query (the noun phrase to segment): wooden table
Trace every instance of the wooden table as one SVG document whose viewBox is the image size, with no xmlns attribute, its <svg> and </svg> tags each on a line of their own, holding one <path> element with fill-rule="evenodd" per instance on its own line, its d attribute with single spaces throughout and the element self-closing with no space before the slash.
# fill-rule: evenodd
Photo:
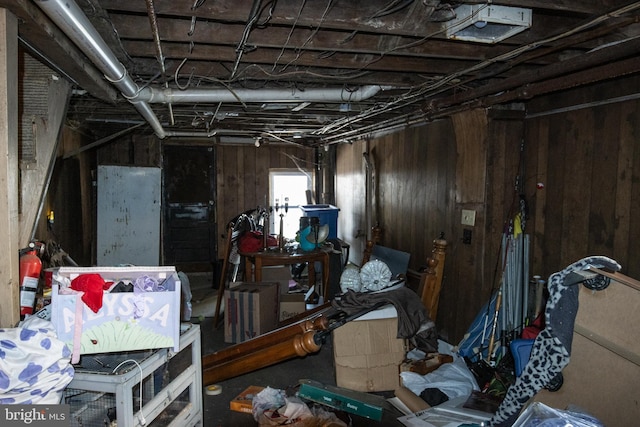
<svg viewBox="0 0 640 427">
<path fill-rule="evenodd" d="M 245 273 L 250 274 L 253 264 L 253 280 L 256 282 L 262 282 L 262 266 L 286 265 L 308 263 L 308 274 L 310 287 L 315 284 L 315 262 L 322 262 L 322 289 L 315 289 L 319 295 L 323 295 L 325 303 L 327 301 L 329 285 L 329 271 L 330 259 L 329 255 L 332 250 L 331 246 L 306 252 L 299 250 L 292 252 L 281 252 L 277 249 L 247 253 L 239 253 L 245 257 Z"/>
</svg>

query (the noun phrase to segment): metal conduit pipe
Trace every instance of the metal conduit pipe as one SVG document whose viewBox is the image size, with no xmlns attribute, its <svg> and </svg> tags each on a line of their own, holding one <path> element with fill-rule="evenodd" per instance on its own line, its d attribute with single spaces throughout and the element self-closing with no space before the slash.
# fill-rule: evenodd
<svg viewBox="0 0 640 427">
<path fill-rule="evenodd" d="M 146 102 L 135 99 L 140 89 L 128 74 L 125 67 L 121 64 L 81 9 L 73 0 L 36 0 L 37 4 L 50 19 L 73 41 L 114 86 L 120 90 L 123 96 L 129 100 L 143 117 L 150 125 L 159 138 L 164 138 L 166 134 L 156 115 Z"/>
<path fill-rule="evenodd" d="M 156 49 L 157 59 L 160 65 L 163 75 L 166 71 L 165 64 L 165 58 L 162 51 L 160 37 L 159 33 L 157 16 L 155 10 L 155 6 L 153 0 L 146 0 L 147 11 L 153 36 L 155 51 Z"/>
<path fill-rule="evenodd" d="M 173 131 L 169 130 L 165 133 L 167 137 L 178 137 L 201 138 L 210 138 L 218 134 L 218 130 L 208 131 Z"/>
<path fill-rule="evenodd" d="M 371 85 L 352 90 L 340 88 L 296 90 L 286 89 L 269 89 L 255 90 L 241 89 L 232 91 L 225 89 L 190 89 L 177 91 L 169 88 L 161 88 L 145 87 L 142 91 L 128 74 L 124 66 L 117 58 L 80 8 L 73 0 L 34 0 L 44 12 L 83 52 L 104 75 L 138 111 L 149 124 L 160 139 L 169 136 L 148 103 L 170 103 L 227 102 L 286 102 L 356 102 L 368 99 L 383 90 L 392 88 L 375 85 Z M 208 137 L 212 134 L 203 131 L 202 136 Z M 181 135 L 178 131 L 171 136 Z"/>
<path fill-rule="evenodd" d="M 169 103 L 173 104 L 188 103 L 240 102 L 356 102 L 365 100 L 388 88 L 377 85 L 369 85 L 353 90 L 347 90 L 343 88 L 318 88 L 301 90 L 293 89 L 262 89 L 258 90 L 246 89 L 240 89 L 231 91 L 226 89 L 206 89 L 198 88 L 182 90 L 176 90 L 169 88 L 162 88 L 146 87 L 140 91 L 136 97 L 132 99 L 150 103 Z"/>
</svg>

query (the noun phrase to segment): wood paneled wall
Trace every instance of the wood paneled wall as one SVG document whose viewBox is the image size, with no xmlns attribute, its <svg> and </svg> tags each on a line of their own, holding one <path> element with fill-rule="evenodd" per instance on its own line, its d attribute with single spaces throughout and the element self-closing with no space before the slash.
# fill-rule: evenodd
<svg viewBox="0 0 640 427">
<path fill-rule="evenodd" d="M 366 166 L 362 154 L 368 151 L 370 160 L 374 165 L 374 172 L 372 225 L 379 224 L 383 231 L 380 245 L 411 253 L 410 269 L 417 270 L 424 266 L 433 246 L 432 241 L 442 233 L 449 243 L 443 288 L 440 301 L 439 318 L 447 319 L 438 323 L 440 332 L 444 335 L 454 335 L 456 321 L 463 324 L 467 319 L 457 320 L 458 302 L 467 297 L 466 288 L 473 289 L 476 282 L 482 283 L 480 277 L 460 288 L 457 284 L 462 280 L 452 280 L 454 273 L 453 263 L 469 259 L 468 249 L 460 244 L 461 232 L 456 214 L 461 209 L 456 202 L 456 145 L 453 123 L 447 119 L 412 128 L 368 141 L 339 146 L 337 156 L 336 201 L 340 210 L 338 235 L 351 245 L 351 261 L 359 265 L 368 233 L 366 189 Z M 439 327 L 446 322 L 447 327 Z"/>
<path fill-rule="evenodd" d="M 484 109 L 460 114 L 452 119 L 444 119 L 372 140 L 338 147 L 337 202 L 341 210 L 338 229 L 340 237 L 352 245 L 351 261 L 359 265 L 366 238 L 365 168 L 362 153 L 368 151 L 375 161 L 376 212 L 373 218 L 383 229 L 382 245 L 411 253 L 410 270 L 420 270 L 433 248 L 433 240 L 443 234 L 448 243 L 443 285 L 436 322 L 441 336 L 454 342 L 460 339 L 483 304 L 488 300 L 495 285 L 495 266 L 500 253 L 500 243 L 504 224 L 508 219 L 514 199 L 514 183 L 518 173 L 523 127 L 523 114 L 501 114 L 488 117 Z M 475 210 L 476 220 L 474 227 L 461 225 L 462 209 Z M 462 238 L 464 228 L 472 231 L 471 243 L 463 244 Z"/>
<path fill-rule="evenodd" d="M 624 274 L 640 277 L 640 222 L 636 221 L 640 207 L 640 102 L 632 90 L 640 86 L 640 78 L 631 77 L 617 81 L 550 95 L 530 102 L 524 111 L 492 110 L 486 120 L 477 112 L 470 112 L 371 140 L 338 147 L 337 167 L 337 204 L 340 208 L 339 235 L 352 245 L 352 262 L 359 263 L 366 236 L 365 168 L 361 153 L 369 151 L 376 160 L 377 211 L 375 217 L 384 230 L 382 245 L 411 253 L 410 269 L 418 269 L 429 255 L 432 240 L 443 231 L 449 244 L 437 323 L 440 333 L 452 342 L 458 342 L 499 281 L 500 243 L 504 227 L 517 210 L 521 194 L 527 203 L 528 215 L 525 232 L 531 236 L 530 272 L 545 277 L 588 255 L 609 255 L 622 264 Z M 461 209 L 476 210 L 476 223 L 473 228 L 461 225 Z M 464 228 L 472 230 L 471 244 L 462 244 L 461 239 Z"/>
<path fill-rule="evenodd" d="M 115 140 L 108 142 L 99 147 L 96 151 L 97 164 L 102 165 L 123 165 L 145 167 L 162 167 L 162 140 L 158 139 L 155 135 L 144 135 L 132 133 Z"/>
<path fill-rule="evenodd" d="M 315 158 L 315 149 L 301 147 L 293 145 L 264 145 L 258 148 L 251 145 L 222 145 L 216 147 L 217 161 L 217 202 L 218 244 L 220 259 L 225 246 L 226 236 L 226 225 L 239 214 L 247 210 L 266 205 L 269 193 L 269 169 L 276 168 L 302 168 L 312 171 L 316 169 Z"/>
<path fill-rule="evenodd" d="M 94 165 L 92 152 L 76 152 L 82 145 L 87 143 L 85 136 L 66 126 L 63 126 L 56 160 L 42 213 L 39 220 L 36 235 L 39 240 L 54 241 L 79 265 L 91 265 L 93 257 L 93 233 L 96 213 L 93 204 L 94 190 L 92 172 Z M 50 210 L 54 211 L 54 224 L 50 227 L 47 223 L 47 214 Z M 70 152 L 76 154 L 66 157 Z"/>
<path fill-rule="evenodd" d="M 432 248 L 432 240 L 444 232 L 446 238 L 450 227 L 451 215 L 446 213 L 452 193 L 451 184 L 455 178 L 455 144 L 452 138 L 451 123 L 445 119 L 426 126 L 411 128 L 405 131 L 388 135 L 377 139 L 339 146 L 337 155 L 336 202 L 340 210 L 338 230 L 339 237 L 351 245 L 350 261 L 359 265 L 371 226 L 379 224 L 383 232 L 380 245 L 411 253 L 410 268 L 418 269 L 425 261 Z M 373 173 L 371 224 L 367 224 L 366 176 L 367 170 L 364 153 L 368 153 Z"/>
<path fill-rule="evenodd" d="M 526 157 L 527 191 L 532 201 L 532 224 L 535 234 L 532 251 L 534 269 L 544 277 L 587 255 L 602 255 L 611 257 L 621 264 L 626 275 L 640 278 L 640 224 L 637 219 L 640 206 L 640 102 L 637 95 L 629 92 L 640 87 L 640 79 L 636 76 L 580 90 L 574 90 L 536 100 L 530 104 L 526 135 L 527 153 Z M 544 184 L 544 189 L 535 189 L 538 182 Z"/>
</svg>

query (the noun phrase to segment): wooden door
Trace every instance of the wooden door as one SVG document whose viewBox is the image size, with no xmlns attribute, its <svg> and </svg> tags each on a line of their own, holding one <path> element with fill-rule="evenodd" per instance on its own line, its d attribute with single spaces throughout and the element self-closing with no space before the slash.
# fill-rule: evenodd
<svg viewBox="0 0 640 427">
<path fill-rule="evenodd" d="M 210 271 L 217 259 L 216 226 L 215 209 L 216 205 L 215 192 L 215 151 L 213 147 L 204 146 L 165 145 L 163 152 L 164 218 L 163 261 L 165 265 L 175 265 L 178 269 L 186 271 Z"/>
</svg>

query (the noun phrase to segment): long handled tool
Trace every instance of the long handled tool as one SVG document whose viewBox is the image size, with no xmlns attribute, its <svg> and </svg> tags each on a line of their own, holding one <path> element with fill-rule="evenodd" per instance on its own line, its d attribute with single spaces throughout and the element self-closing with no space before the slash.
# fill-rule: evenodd
<svg viewBox="0 0 640 427">
<path fill-rule="evenodd" d="M 494 315 L 492 322 L 492 326 L 487 356 L 486 361 L 490 364 L 493 360 L 493 353 L 495 342 L 495 338 L 497 326 L 501 303 L 502 297 L 502 289 L 500 289 L 497 296 L 495 308 Z"/>
<path fill-rule="evenodd" d="M 226 286 L 226 282 L 228 273 L 229 257 L 231 252 L 233 231 L 234 227 L 234 223 L 232 222 L 228 224 L 227 233 L 227 238 L 225 248 L 225 252 L 223 261 L 223 265 L 221 273 L 216 306 L 214 320 L 214 328 L 218 327 L 221 306 Z"/>
</svg>

